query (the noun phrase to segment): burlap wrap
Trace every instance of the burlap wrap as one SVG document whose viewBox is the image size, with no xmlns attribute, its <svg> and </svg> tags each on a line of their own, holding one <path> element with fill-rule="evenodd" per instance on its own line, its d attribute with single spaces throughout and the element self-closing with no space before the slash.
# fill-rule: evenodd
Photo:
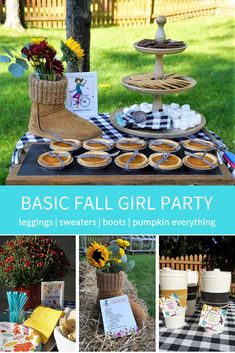
<svg viewBox="0 0 235 353">
<path fill-rule="evenodd" d="M 32 101 L 37 103 L 49 105 L 64 104 L 66 96 L 67 80 L 68 79 L 64 76 L 58 81 L 54 81 L 40 80 L 36 79 L 34 75 L 30 75 L 29 78 L 29 95 Z"/>
<path fill-rule="evenodd" d="M 113 297 L 118 296 L 123 294 L 122 290 L 123 290 L 124 283 L 124 279 L 123 272 L 121 271 L 117 273 L 108 273 L 96 271 L 97 282 L 97 286 L 99 290 L 98 295 L 97 301 L 99 302 L 99 300 Z"/>
<path fill-rule="evenodd" d="M 97 281 L 97 286 L 100 290 L 111 291 L 118 291 L 123 288 L 124 284 L 124 279 L 123 272 L 121 271 L 117 273 L 108 273 L 96 271 Z"/>
</svg>

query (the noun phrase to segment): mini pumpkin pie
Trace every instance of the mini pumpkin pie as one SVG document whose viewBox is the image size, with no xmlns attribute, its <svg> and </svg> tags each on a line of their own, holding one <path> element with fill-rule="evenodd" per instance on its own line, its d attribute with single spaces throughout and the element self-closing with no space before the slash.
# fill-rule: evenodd
<svg viewBox="0 0 235 353">
<path fill-rule="evenodd" d="M 201 152 L 197 152 L 197 153 L 186 155 L 183 160 L 183 163 L 188 167 L 195 170 L 210 170 L 216 168 L 218 165 L 218 161 L 217 157 L 212 154 L 208 153 L 205 154 Z"/>
<path fill-rule="evenodd" d="M 182 160 L 177 156 L 173 154 L 167 153 L 154 153 L 149 156 L 149 165 L 150 165 L 155 169 L 163 170 L 168 171 L 177 169 L 181 167 L 182 165 Z"/>
<path fill-rule="evenodd" d="M 77 163 L 87 168 L 103 168 L 110 164 L 112 160 L 112 157 L 107 152 L 101 151 L 90 151 L 86 152 L 77 157 Z"/>
<path fill-rule="evenodd" d="M 126 170 L 136 170 L 141 169 L 146 167 L 148 163 L 148 161 L 147 157 L 143 154 L 136 151 L 134 152 L 130 152 L 124 153 L 120 155 L 115 158 L 115 164 L 120 167 Z"/>
<path fill-rule="evenodd" d="M 158 140 L 154 140 L 149 143 L 149 148 L 154 151 L 157 152 L 163 152 L 161 153 L 168 152 L 173 153 L 179 151 L 180 147 L 179 143 L 176 142 L 172 140 L 164 139 L 156 139 Z"/>
<path fill-rule="evenodd" d="M 77 150 L 81 147 L 81 141 L 73 139 L 67 139 L 63 141 L 52 141 L 50 144 L 50 148 L 53 150 L 67 151 L 70 152 Z"/>
<path fill-rule="evenodd" d="M 69 152 L 61 151 L 49 151 L 42 154 L 38 157 L 38 163 L 45 168 L 51 170 L 62 169 L 72 163 L 73 159 L 73 158 Z"/>
<path fill-rule="evenodd" d="M 212 141 L 207 141 L 200 139 L 188 139 L 183 142 L 183 145 L 185 149 L 193 151 L 210 151 L 214 149 L 215 147 L 214 143 L 210 142 Z"/>
<path fill-rule="evenodd" d="M 83 148 L 87 150 L 96 151 L 106 151 L 111 150 L 114 146 L 114 142 L 110 139 L 98 138 L 94 138 L 96 139 L 90 139 L 83 142 Z"/>
<path fill-rule="evenodd" d="M 143 140 L 136 138 L 122 138 L 118 140 L 117 140 L 116 144 L 115 144 L 117 148 L 124 151 L 128 151 L 141 150 L 145 148 L 146 146 L 146 142 Z"/>
</svg>

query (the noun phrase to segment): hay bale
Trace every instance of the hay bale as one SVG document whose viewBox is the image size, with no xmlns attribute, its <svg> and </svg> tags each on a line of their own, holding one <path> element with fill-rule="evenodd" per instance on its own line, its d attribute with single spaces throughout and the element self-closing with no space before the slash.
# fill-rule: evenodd
<svg viewBox="0 0 235 353">
<path fill-rule="evenodd" d="M 101 314 L 99 309 L 96 305 L 96 299 L 98 292 L 96 281 L 95 269 L 90 266 L 87 262 L 82 262 L 80 265 L 80 276 L 79 280 L 80 284 L 80 312 L 79 316 L 80 320 L 80 328 L 79 335 L 80 339 L 79 348 L 80 351 L 101 352 L 109 351 L 123 352 L 130 351 L 135 352 L 137 351 L 148 352 L 156 350 L 155 343 L 155 320 L 148 316 L 145 327 L 140 330 L 138 334 L 114 339 L 105 337 L 102 322 Z M 143 300 L 138 298 L 135 287 L 128 280 L 126 275 L 125 280 L 124 291 L 128 296 L 139 304 L 147 311 L 147 308 Z"/>
</svg>

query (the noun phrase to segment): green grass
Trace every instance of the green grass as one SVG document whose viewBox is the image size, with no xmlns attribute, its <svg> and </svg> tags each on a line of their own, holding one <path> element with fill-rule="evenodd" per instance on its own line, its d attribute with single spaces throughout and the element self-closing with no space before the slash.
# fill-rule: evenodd
<svg viewBox="0 0 235 353">
<path fill-rule="evenodd" d="M 127 273 L 128 275 L 128 279 L 136 286 L 137 290 L 138 297 L 142 299 L 146 302 L 148 309 L 150 315 L 155 317 L 155 308 L 156 304 L 155 299 L 155 270 L 156 272 L 155 263 L 155 255 L 151 254 L 139 254 L 135 255 L 129 255 L 129 259 L 135 259 L 135 265 L 134 269 Z"/>
<path fill-rule="evenodd" d="M 135 260 L 135 267 L 131 271 L 127 272 L 128 278 L 135 286 L 137 290 L 138 297 L 144 300 L 148 308 L 148 311 L 151 316 L 155 317 L 155 274 L 156 270 L 155 265 L 155 255 L 151 254 L 142 254 L 132 255 L 128 254 L 128 260 L 132 259 Z M 79 261 L 84 261 L 86 260 L 85 256 L 80 256 Z"/>
<path fill-rule="evenodd" d="M 189 103 L 194 109 L 204 114 L 207 120 L 207 126 L 223 138 L 230 148 L 234 150 L 234 128 L 235 124 L 234 109 L 234 65 L 233 61 L 234 55 L 234 38 L 232 38 L 234 19 L 227 17 L 201 17 L 168 24 L 166 28 L 168 37 L 184 40 L 188 45 L 187 50 L 181 54 L 164 57 L 166 71 L 183 73 L 196 79 L 198 85 L 189 92 L 164 98 L 165 102 Z M 99 112 L 108 112 L 123 106 L 146 100 L 152 100 L 149 96 L 131 92 L 124 89 L 120 82 L 121 78 L 131 73 L 146 72 L 153 69 L 154 56 L 137 53 L 132 46 L 134 42 L 145 37 L 153 37 L 156 30 L 155 24 L 144 27 L 116 28 L 100 28 L 92 29 L 91 40 L 91 71 L 98 71 L 99 93 Z M 4 183 L 10 164 L 11 154 L 15 144 L 27 129 L 30 106 L 30 101 L 28 97 L 27 78 L 15 79 L 8 74 L 6 65 L 0 63 L 0 85 L 1 89 L 0 102 L 0 141 L 0 183 Z M 65 38 L 65 31 L 53 29 L 48 30 L 40 29 L 30 29 L 22 33 L 5 29 L 0 26 L 0 44 L 10 44 L 19 50 L 33 36 L 46 35 L 52 44 L 59 48 L 59 40 Z"/>
</svg>

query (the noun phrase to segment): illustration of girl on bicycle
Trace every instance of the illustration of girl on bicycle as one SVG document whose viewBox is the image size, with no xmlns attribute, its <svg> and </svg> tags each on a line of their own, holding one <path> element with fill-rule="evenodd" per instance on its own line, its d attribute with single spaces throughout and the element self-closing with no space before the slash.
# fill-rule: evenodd
<svg viewBox="0 0 235 353">
<path fill-rule="evenodd" d="M 76 106 L 79 107 L 80 99 L 80 98 L 83 93 L 81 87 L 84 87 L 87 81 L 82 78 L 76 78 L 75 80 L 76 86 L 77 87 L 73 90 L 68 92 L 72 93 L 75 92 L 76 92 L 73 96 L 72 98 L 76 101 L 75 102 Z"/>
</svg>

